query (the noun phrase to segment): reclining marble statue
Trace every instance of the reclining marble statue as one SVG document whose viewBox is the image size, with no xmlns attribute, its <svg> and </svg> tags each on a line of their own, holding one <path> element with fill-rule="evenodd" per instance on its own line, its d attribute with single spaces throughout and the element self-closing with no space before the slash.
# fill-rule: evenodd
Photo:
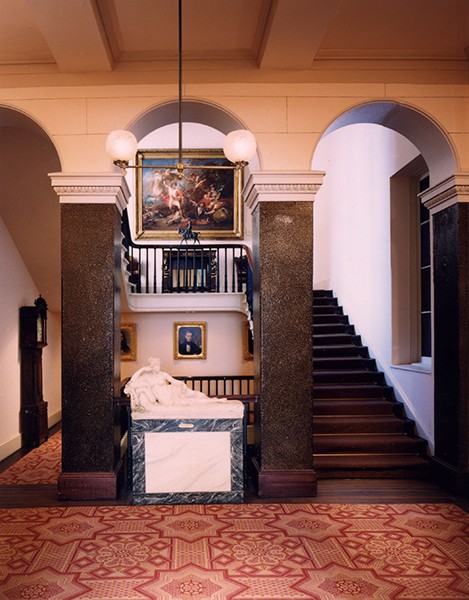
<svg viewBox="0 0 469 600">
<path fill-rule="evenodd" d="M 227 398 L 209 397 L 200 391 L 190 389 L 183 381 L 175 379 L 160 369 L 160 358 L 153 358 L 148 359 L 149 364 L 136 371 L 124 387 L 124 392 L 130 396 L 132 410 L 137 412 L 156 411 L 161 406 L 193 406 L 199 404 L 227 403 Z"/>
</svg>

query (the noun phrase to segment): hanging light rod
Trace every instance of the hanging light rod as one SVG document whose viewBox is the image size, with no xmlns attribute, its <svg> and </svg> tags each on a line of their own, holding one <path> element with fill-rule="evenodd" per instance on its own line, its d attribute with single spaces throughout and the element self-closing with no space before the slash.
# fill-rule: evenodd
<svg viewBox="0 0 469 600">
<path fill-rule="evenodd" d="M 254 135 L 248 130 L 234 130 L 225 136 L 223 150 L 225 155 L 232 165 L 217 166 L 217 168 L 234 169 L 240 170 L 247 166 L 249 160 L 254 156 L 256 149 L 256 141 Z M 127 130 L 114 130 L 108 136 L 106 142 L 106 150 L 115 165 L 119 167 L 124 176 L 128 168 L 138 169 L 146 167 L 130 163 L 135 160 L 138 144 L 135 135 Z M 182 113 L 183 109 L 182 90 L 182 0 L 178 0 L 178 71 L 179 75 L 178 96 L 178 165 L 159 165 L 158 169 L 166 169 L 177 170 L 178 177 L 182 178 L 184 169 L 192 169 L 195 167 L 183 165 L 183 153 L 182 132 L 183 126 Z M 206 165 L 198 165 L 197 169 L 208 169 L 214 167 Z"/>
</svg>

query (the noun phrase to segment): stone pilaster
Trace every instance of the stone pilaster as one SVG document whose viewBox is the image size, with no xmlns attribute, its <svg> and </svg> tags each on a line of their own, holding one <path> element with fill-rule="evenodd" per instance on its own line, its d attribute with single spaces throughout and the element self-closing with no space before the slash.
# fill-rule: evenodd
<svg viewBox="0 0 469 600">
<path fill-rule="evenodd" d="M 424 203 L 430 210 L 433 239 L 433 317 L 434 339 L 433 365 L 434 379 L 435 442 L 435 454 L 433 462 L 436 475 L 442 484 L 459 494 L 469 494 L 469 242 L 469 174 L 458 173 L 445 181 L 425 191 L 421 196 Z"/>
<path fill-rule="evenodd" d="M 312 286 L 313 264 L 313 201 L 323 179 L 323 173 L 309 172 L 258 172 L 251 174 L 245 188 L 246 204 L 251 208 L 253 217 L 254 365 L 257 391 L 260 396 L 255 419 L 255 439 L 256 455 L 253 460 L 253 473 L 257 480 L 258 494 L 262 497 L 304 497 L 316 495 L 316 476 L 313 467 L 312 390 Z"/>
<path fill-rule="evenodd" d="M 52 186 L 60 197 L 61 209 L 62 318 L 62 471 L 59 477 L 59 499 L 93 499 L 116 498 L 119 466 L 119 441 L 116 435 L 114 399 L 119 393 L 120 365 L 119 361 L 120 305 L 121 215 L 130 194 L 124 179 L 117 174 L 79 175 L 51 174 Z"/>
</svg>

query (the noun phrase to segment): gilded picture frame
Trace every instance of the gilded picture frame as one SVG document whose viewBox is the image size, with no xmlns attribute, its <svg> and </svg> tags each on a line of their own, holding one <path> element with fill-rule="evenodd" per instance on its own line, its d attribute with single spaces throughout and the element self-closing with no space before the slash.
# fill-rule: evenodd
<svg viewBox="0 0 469 600">
<path fill-rule="evenodd" d="M 174 359 L 206 359 L 207 352 L 206 333 L 206 322 L 174 322 Z"/>
<path fill-rule="evenodd" d="M 243 356 L 244 360 L 253 360 L 253 341 L 252 332 L 249 325 L 248 321 L 243 321 Z"/>
<path fill-rule="evenodd" d="M 136 361 L 136 323 L 125 323 L 121 324 L 120 333 L 121 338 L 120 341 L 120 356 L 122 361 Z"/>
<path fill-rule="evenodd" d="M 179 229 L 187 227 L 190 221 L 193 231 L 198 232 L 200 239 L 239 239 L 243 238 L 242 169 L 234 169 L 232 163 L 226 159 L 221 149 L 193 150 L 183 150 L 183 163 L 186 167 L 179 178 L 176 168 L 178 161 L 178 150 L 141 150 L 137 153 L 136 164 L 140 167 L 136 171 L 136 237 L 142 239 L 180 239 Z"/>
</svg>

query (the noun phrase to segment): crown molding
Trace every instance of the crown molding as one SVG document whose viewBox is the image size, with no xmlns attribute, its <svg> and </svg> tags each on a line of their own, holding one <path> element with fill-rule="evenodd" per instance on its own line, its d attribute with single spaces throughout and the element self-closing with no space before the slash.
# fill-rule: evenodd
<svg viewBox="0 0 469 600">
<path fill-rule="evenodd" d="M 110 174 L 106 173 L 102 174 L 81 174 L 51 173 L 49 175 L 51 179 L 51 185 L 59 197 L 61 204 L 115 204 L 121 213 L 126 207 L 131 194 L 127 183 L 124 177 L 120 174 Z"/>
<path fill-rule="evenodd" d="M 302 201 L 313 202 L 316 193 L 320 190 L 325 173 L 320 171 L 261 171 L 251 173 L 244 188 L 244 195 L 246 206 L 253 211 L 259 202 Z"/>
</svg>

